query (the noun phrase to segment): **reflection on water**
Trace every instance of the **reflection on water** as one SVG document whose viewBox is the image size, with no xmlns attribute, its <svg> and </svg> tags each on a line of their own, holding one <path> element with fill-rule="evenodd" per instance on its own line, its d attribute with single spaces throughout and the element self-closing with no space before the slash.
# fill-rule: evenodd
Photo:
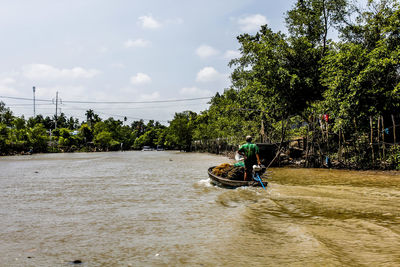
<svg viewBox="0 0 400 267">
<path fill-rule="evenodd" d="M 174 266 L 178 265 L 201 266 L 361 266 L 400 266 L 400 179 L 397 173 L 302 169 L 273 169 L 267 191 L 260 188 L 240 188 L 233 190 L 211 186 L 207 176 L 207 167 L 226 162 L 226 158 L 206 154 L 150 151 L 82 154 L 55 154 L 0 158 L 0 266 L 71 266 L 72 261 L 81 260 L 83 266 Z"/>
</svg>

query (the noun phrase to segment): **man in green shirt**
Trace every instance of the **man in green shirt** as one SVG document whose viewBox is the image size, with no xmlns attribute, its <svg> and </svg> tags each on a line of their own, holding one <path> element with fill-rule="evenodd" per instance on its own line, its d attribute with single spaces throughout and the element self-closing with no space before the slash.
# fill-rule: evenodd
<svg viewBox="0 0 400 267">
<path fill-rule="evenodd" d="M 253 165 L 257 165 L 255 164 L 261 165 L 259 157 L 259 149 L 257 145 L 252 143 L 252 137 L 247 135 L 246 140 L 246 144 L 242 145 L 239 149 L 238 152 L 239 154 L 244 156 L 245 171 L 244 175 L 244 179 L 245 181 L 252 180 L 252 173 Z"/>
</svg>

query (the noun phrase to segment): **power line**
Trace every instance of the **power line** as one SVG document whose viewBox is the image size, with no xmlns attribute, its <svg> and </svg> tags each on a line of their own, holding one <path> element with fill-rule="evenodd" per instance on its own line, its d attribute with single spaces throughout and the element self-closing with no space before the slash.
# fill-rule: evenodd
<svg viewBox="0 0 400 267">
<path fill-rule="evenodd" d="M 34 98 L 28 98 L 16 97 L 4 96 L 0 96 L 0 98 L 13 99 L 17 100 L 21 100 L 32 101 L 33 99 Z M 35 101 L 48 102 L 52 102 L 52 100 L 51 100 L 35 99 Z"/>
<path fill-rule="evenodd" d="M 32 104 L 7 104 L 7 107 L 27 107 L 31 108 Z M 53 104 L 34 104 L 37 106 L 53 106 Z"/>
<path fill-rule="evenodd" d="M 105 106 L 96 106 L 96 110 L 106 109 L 109 110 L 138 110 L 142 109 L 146 110 L 150 109 L 153 110 L 157 110 L 171 108 L 176 108 L 176 105 L 162 105 L 150 106 L 146 105 L 148 106 L 138 106 L 134 107 L 120 106 L 111 106 L 113 107 Z M 183 107 L 187 107 L 202 106 L 207 105 L 207 103 L 202 103 L 198 104 L 187 104 L 183 105 Z M 64 103 L 63 105 L 64 109 L 76 109 L 76 107 L 75 106 L 67 105 Z M 86 110 L 89 108 L 83 109 L 85 108 L 81 108 L 79 109 Z"/>
<path fill-rule="evenodd" d="M 62 102 L 66 103 L 89 104 L 140 104 L 155 103 L 159 103 L 178 102 L 191 101 L 207 99 L 211 99 L 213 97 L 201 97 L 197 98 L 176 99 L 166 100 L 161 100 L 141 101 L 85 101 L 65 100 Z M 4 96 L 0 96 L 0 98 L 12 99 L 19 100 L 31 101 L 34 99 L 30 98 L 16 97 Z M 52 102 L 52 100 L 38 99 L 36 99 L 36 101 L 47 102 Z"/>
<path fill-rule="evenodd" d="M 162 100 L 142 101 L 64 101 L 62 102 L 67 103 L 92 104 L 139 104 L 154 103 L 158 103 L 177 102 L 191 101 L 207 99 L 211 99 L 213 97 L 200 97 L 198 98 L 192 98 L 180 99 L 166 100 Z"/>
<path fill-rule="evenodd" d="M 177 106 L 171 105 L 165 105 L 161 106 L 149 106 L 129 107 L 124 106 L 118 107 L 109 107 L 105 106 L 103 107 L 99 107 L 95 108 L 98 110 L 100 109 L 115 110 L 119 110 L 121 109 L 126 110 L 130 110 L 151 109 L 162 109 L 175 107 Z M 32 104 L 7 104 L 7 107 L 16 108 L 32 109 L 31 108 Z M 67 105 L 63 104 L 59 104 L 59 106 L 63 106 L 65 110 L 66 109 L 76 109 L 87 110 L 87 108 L 78 108 L 74 106 Z M 53 102 L 48 104 L 36 104 L 36 106 L 40 106 L 41 108 L 40 109 L 50 109 L 50 106 L 54 106 Z M 207 103 L 202 103 L 198 104 L 186 104 L 185 107 L 190 107 L 207 105 Z M 46 107 L 42 106 L 47 106 L 47 108 Z"/>
<path fill-rule="evenodd" d="M 112 104 L 136 104 L 167 103 L 180 102 L 202 100 L 208 100 L 213 97 L 199 97 L 197 98 L 190 98 L 178 99 L 162 100 L 140 101 L 77 101 L 67 100 L 63 101 L 62 105 L 69 104 L 107 104 L 105 105 Z M 170 122 L 165 120 L 160 120 L 140 118 L 122 115 L 105 113 L 98 110 L 102 108 L 96 108 L 95 112 L 105 115 L 118 117 L 125 118 L 125 117 L 134 120 L 143 120 L 148 121 L 152 120 L 162 122 Z M 56 110 L 57 108 L 57 104 L 59 104 L 57 100 L 58 97 L 56 95 L 56 103 L 54 103 L 54 99 L 50 100 L 44 99 L 35 99 L 35 101 L 49 103 L 47 104 L 35 104 L 38 105 L 52 105 L 56 104 Z M 0 96 L 0 98 L 27 101 L 32 101 L 34 98 L 17 97 L 13 96 Z M 125 106 L 121 109 L 127 110 L 125 109 L 142 109 L 140 108 L 146 109 L 146 107 L 142 107 L 130 108 Z M 21 106 L 20 108 L 24 109 L 23 105 L 32 105 L 30 104 L 11 104 L 15 107 Z M 68 107 L 72 107 L 75 110 L 88 110 L 84 108 L 75 107 L 67 105 Z M 153 107 L 153 109 L 162 108 L 167 108 L 165 107 L 160 107 L 156 106 L 158 107 Z M 57 118 L 57 110 L 55 116 Z M 43 109 L 48 109 L 46 108 L 40 108 Z"/>
<path fill-rule="evenodd" d="M 151 120 L 161 122 L 168 122 L 170 121 L 162 120 L 149 119 L 143 118 L 137 118 L 128 116 L 113 114 L 106 113 L 98 111 L 96 111 L 96 112 L 101 114 L 110 116 L 117 117 L 126 118 L 124 117 L 134 120 L 142 120 L 149 121 Z"/>
<path fill-rule="evenodd" d="M 116 117 L 125 118 L 125 117 L 133 120 L 143 120 L 148 121 L 152 120 L 160 122 L 170 122 L 166 120 L 163 120 L 150 119 L 134 117 L 124 115 L 114 114 L 107 113 L 97 110 L 99 109 L 96 109 L 92 110 L 96 113 L 102 114 L 103 115 L 112 116 Z M 73 106 L 69 106 L 75 110 L 81 110 L 85 111 L 88 109 Z"/>
</svg>

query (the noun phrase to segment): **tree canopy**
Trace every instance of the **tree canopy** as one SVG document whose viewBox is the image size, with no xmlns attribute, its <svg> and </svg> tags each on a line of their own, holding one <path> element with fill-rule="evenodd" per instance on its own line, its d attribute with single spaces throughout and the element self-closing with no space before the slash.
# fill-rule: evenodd
<svg viewBox="0 0 400 267">
<path fill-rule="evenodd" d="M 396 141 L 394 122 L 400 119 L 396 112 L 400 105 L 400 5 L 398 0 L 368 0 L 367 6 L 361 8 L 352 2 L 345 0 L 298 0 L 285 16 L 288 33 L 275 32 L 267 25 L 263 25 L 256 34 L 243 33 L 237 37 L 240 55 L 228 64 L 232 69 L 230 86 L 211 98 L 209 108 L 199 113 L 188 111 L 176 113 L 167 127 L 151 120 L 146 124 L 142 119 L 125 126 L 126 118 L 122 121 L 111 118 L 103 120 L 91 109 L 86 111 L 86 121 L 81 123 L 76 119 L 67 117 L 62 113 L 56 118 L 38 116 L 27 119 L 14 117 L 10 109 L 0 102 L 0 150 L 19 150 L 33 147 L 40 150 L 51 150 L 55 147 L 42 145 L 57 143 L 59 149 L 97 149 L 104 150 L 127 149 L 140 149 L 144 146 L 158 146 L 189 151 L 194 140 L 205 140 L 236 137 L 240 139 L 249 134 L 254 135 L 257 140 L 275 142 L 286 138 L 302 136 L 311 142 L 306 150 L 318 150 L 320 155 L 341 155 L 340 145 L 346 144 L 348 153 L 364 151 L 362 155 L 349 159 L 356 163 L 365 159 L 374 161 L 374 141 L 386 137 L 381 132 L 374 134 L 377 128 L 385 131 L 387 140 Z M 383 129 L 384 122 L 393 121 L 393 126 Z M 387 159 L 382 151 L 380 157 L 383 162 Z M 325 123 L 322 118 L 324 114 L 329 116 Z M 77 129 L 77 136 L 70 133 Z M 58 129 L 54 130 L 56 120 Z M 34 145 L 36 139 L 39 145 Z"/>
</svg>

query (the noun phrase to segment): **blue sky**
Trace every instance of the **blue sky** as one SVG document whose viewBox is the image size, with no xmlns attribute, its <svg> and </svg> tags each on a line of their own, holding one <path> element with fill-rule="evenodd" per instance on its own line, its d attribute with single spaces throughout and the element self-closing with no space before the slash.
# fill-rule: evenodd
<svg viewBox="0 0 400 267">
<path fill-rule="evenodd" d="M 284 13 L 291 8 L 295 1 L 249 0 L 163 0 L 129 1 L 125 0 L 103 1 L 86 0 L 58 1 L 41 0 L 31 1 L 14 1 L 2 0 L 0 12 L 0 32 L 2 39 L 0 46 L 0 96 L 32 98 L 32 87 L 36 86 L 36 98 L 40 100 L 54 100 L 57 90 L 62 101 L 60 108 L 66 115 L 84 119 L 85 110 L 92 109 L 103 118 L 127 116 L 129 122 L 139 119 L 154 119 L 165 123 L 173 118 L 174 113 L 186 110 L 201 111 L 207 108 L 207 99 L 192 101 L 165 103 L 127 104 L 109 104 L 71 103 L 67 101 L 127 101 L 131 102 L 196 98 L 212 96 L 228 87 L 231 70 L 227 65 L 231 58 L 238 56 L 238 44 L 235 37 L 242 33 L 255 33 L 261 25 L 266 23 L 275 31 L 285 31 Z M 32 101 L 15 100 L 7 98 L 0 98 L 19 116 L 24 114 L 26 118 L 33 115 Z M 56 107 L 52 103 L 36 101 L 36 114 L 53 115 Z"/>
</svg>

